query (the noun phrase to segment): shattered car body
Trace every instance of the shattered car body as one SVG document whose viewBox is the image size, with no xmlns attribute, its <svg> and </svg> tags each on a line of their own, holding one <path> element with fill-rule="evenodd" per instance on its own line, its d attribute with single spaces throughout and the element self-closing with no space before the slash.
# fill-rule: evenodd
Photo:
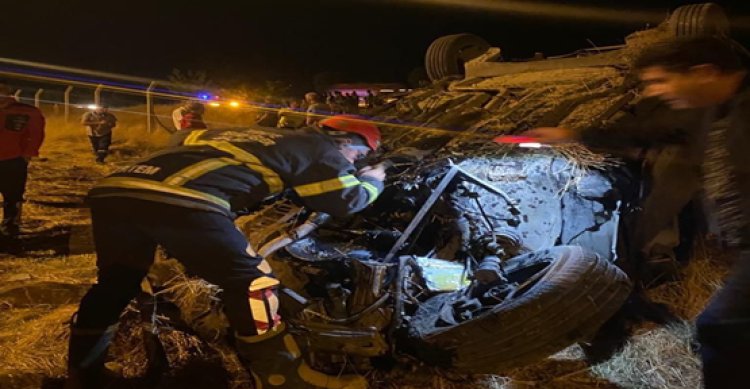
<svg viewBox="0 0 750 389">
<path fill-rule="evenodd" d="M 716 10 L 705 4 L 679 8 L 664 25 L 628 36 L 626 45 L 607 52 L 527 63 L 481 65 L 495 57 L 491 49 L 466 65 L 466 78 L 457 79 L 439 64 L 452 63 L 446 39 L 432 52 L 447 58 L 427 60 L 431 76 L 449 76 L 370 113 L 382 127 L 385 153 L 379 157 L 393 162 L 385 191 L 371 208 L 347 220 L 329 220 L 305 209 L 303 205 L 285 197 L 237 220 L 253 246 L 268 259 L 283 286 L 281 307 L 311 366 L 328 373 L 359 372 L 401 364 L 426 364 L 460 373 L 495 373 L 537 361 L 571 344 L 587 340 L 618 310 L 632 289 L 627 276 L 614 264 L 624 252 L 622 239 L 633 207 L 638 203 L 637 183 L 614 162 L 581 146 L 529 149 L 494 144 L 491 140 L 499 134 L 513 134 L 538 126 L 593 127 L 622 121 L 640 100 L 628 63 L 643 48 L 658 41 L 699 30 Z M 217 340 L 225 333 L 218 304 L 189 309 L 174 301 L 184 311 L 180 319 L 202 336 Z"/>
<path fill-rule="evenodd" d="M 627 226 L 639 201 L 638 183 L 603 156 L 578 146 L 530 150 L 493 144 L 490 140 L 500 134 L 514 134 L 533 127 L 558 126 L 571 128 L 604 127 L 623 120 L 641 101 L 629 64 L 643 48 L 663 40 L 709 32 L 727 32 L 726 15 L 714 4 L 698 4 L 678 8 L 663 25 L 628 36 L 625 45 L 538 61 L 515 63 L 496 62 L 499 51 L 462 34 L 437 39 L 428 51 L 425 64 L 434 84 L 373 112 L 383 126 L 386 156 L 406 166 L 390 177 L 387 189 L 369 211 L 329 229 L 325 227 L 272 256 L 277 268 L 288 267 L 287 277 L 303 276 L 303 281 L 292 282 L 305 297 L 299 311 L 288 315 L 307 347 L 311 365 L 330 372 L 375 368 L 376 357 L 395 358 L 406 355 L 435 366 L 463 373 L 493 373 L 532 362 L 591 336 L 624 302 L 631 288 L 627 276 L 613 264 L 624 251 L 620 238 L 628 236 Z M 465 65 L 462 79 L 451 78 L 457 60 Z"/>
<path fill-rule="evenodd" d="M 310 363 L 319 370 L 331 372 L 372 370 L 385 360 L 399 360 L 408 355 L 435 366 L 465 373 L 492 373 L 533 361 L 587 337 L 620 307 L 630 291 L 628 278 L 612 264 L 617 255 L 618 220 L 623 196 L 606 175 L 592 172 L 577 179 L 566 158 L 547 153 L 531 154 L 521 151 L 500 158 L 468 158 L 454 164 L 449 161 L 397 177 L 371 209 L 351 220 L 323 224 L 314 232 L 267 257 L 283 284 L 294 290 L 293 297 L 281 302 L 287 318 L 307 349 Z M 246 232 L 267 253 L 262 241 L 278 241 L 265 234 L 278 232 L 279 221 L 296 219 L 305 212 L 288 204 L 280 209 L 273 205 L 245 220 Z M 273 229 L 259 228 L 263 219 L 273 222 Z"/>
</svg>

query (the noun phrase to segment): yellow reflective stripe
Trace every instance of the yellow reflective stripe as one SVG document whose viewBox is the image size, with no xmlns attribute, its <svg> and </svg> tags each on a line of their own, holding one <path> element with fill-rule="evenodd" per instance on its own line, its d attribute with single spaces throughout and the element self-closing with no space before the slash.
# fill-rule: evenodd
<svg viewBox="0 0 750 389">
<path fill-rule="evenodd" d="M 243 336 L 235 332 L 235 339 L 244 343 L 252 344 L 264 341 L 282 333 L 286 328 L 285 322 L 281 322 L 281 323 L 267 332 L 261 335 L 257 335 Z"/>
<path fill-rule="evenodd" d="M 271 193 L 275 193 L 280 192 L 283 188 L 283 182 L 276 172 L 262 164 L 262 162 L 254 155 L 226 141 L 217 141 L 199 140 L 198 138 L 206 132 L 206 130 L 193 131 L 185 140 L 183 144 L 189 146 L 209 146 L 228 153 L 238 160 L 245 164 L 251 169 L 261 174 L 265 183 L 267 184 Z"/>
<path fill-rule="evenodd" d="M 295 340 L 291 334 L 287 334 L 282 338 L 286 349 L 291 355 L 294 360 L 302 356 L 301 351 Z"/>
<path fill-rule="evenodd" d="M 252 281 L 249 287 L 249 291 L 256 291 L 273 287 L 279 285 L 279 281 L 273 277 L 261 276 Z"/>
<path fill-rule="evenodd" d="M 206 132 L 206 130 L 194 130 L 196 131 L 191 131 L 188 136 L 184 139 L 183 144 L 186 145 L 193 145 L 194 142 L 198 142 L 198 138 Z"/>
<path fill-rule="evenodd" d="M 271 321 L 267 314 L 265 301 L 262 299 L 248 298 L 248 302 L 253 320 L 259 322 L 268 324 Z M 263 334 L 267 331 L 259 328 L 255 328 L 259 335 Z"/>
<path fill-rule="evenodd" d="M 197 178 L 211 171 L 216 170 L 229 165 L 241 165 L 241 162 L 228 158 L 214 158 L 212 159 L 208 159 L 191 165 L 166 178 L 163 182 L 170 185 L 180 186 L 189 181 Z"/>
<path fill-rule="evenodd" d="M 361 183 L 354 175 L 347 175 L 331 179 L 298 186 L 294 187 L 294 189 L 299 195 L 304 197 L 313 196 L 321 194 L 355 186 Z"/>
<path fill-rule="evenodd" d="M 264 180 L 268 186 L 271 193 L 275 193 L 280 192 L 283 188 L 283 183 L 277 173 L 264 165 L 262 163 L 256 156 L 240 148 L 235 146 L 228 142 L 213 142 L 209 141 L 205 143 L 210 146 L 229 153 L 234 156 L 237 160 L 241 161 L 246 164 L 253 170 L 261 174 Z"/>
<path fill-rule="evenodd" d="M 340 376 L 328 375 L 312 369 L 303 361 L 297 369 L 297 373 L 300 377 L 304 381 L 315 386 L 330 389 L 368 389 L 368 381 L 362 376 L 353 374 L 351 375 L 338 375 Z"/>
<path fill-rule="evenodd" d="M 177 195 L 207 201 L 221 206 L 230 210 L 230 203 L 218 197 L 202 192 L 181 187 L 166 184 L 161 182 L 127 177 L 109 177 L 98 182 L 94 187 L 110 187 L 132 189 L 139 189 L 148 190 Z"/>
<path fill-rule="evenodd" d="M 367 182 L 362 182 L 362 187 L 368 192 L 369 196 L 368 204 L 369 204 L 375 201 L 379 194 L 379 191 L 377 187 Z"/>
</svg>

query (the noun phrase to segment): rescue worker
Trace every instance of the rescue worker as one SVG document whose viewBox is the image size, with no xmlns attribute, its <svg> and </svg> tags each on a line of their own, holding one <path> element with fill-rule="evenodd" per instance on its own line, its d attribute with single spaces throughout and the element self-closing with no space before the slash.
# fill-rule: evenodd
<svg viewBox="0 0 750 389">
<path fill-rule="evenodd" d="M 702 187 L 703 200 L 710 230 L 735 258 L 735 262 L 723 288 L 716 293 L 696 321 L 697 333 L 703 365 L 705 389 L 728 388 L 743 388 L 747 386 L 744 369 L 746 356 L 750 353 L 750 240 L 750 119 L 750 84 L 746 52 L 735 43 L 725 38 L 703 36 L 681 39 L 655 46 L 642 54 L 634 66 L 644 86 L 643 95 L 664 100 L 676 113 L 694 109 L 706 109 L 698 130 L 690 132 L 639 132 L 614 134 L 627 143 L 675 143 L 685 145 L 686 166 L 699 166 L 697 186 L 688 181 L 671 189 L 678 198 L 693 194 Z M 587 142 L 606 135 L 595 130 L 582 132 L 559 128 L 544 128 L 530 131 L 528 135 L 539 137 L 542 141 L 553 142 L 581 139 Z"/>
<path fill-rule="evenodd" d="M 5 246 L 8 251 L 16 252 L 20 250 L 18 239 L 20 227 L 22 205 L 27 177 L 27 167 L 30 160 L 37 155 L 44 139 L 45 119 L 41 112 L 38 108 L 18 102 L 13 98 L 10 84 L 0 80 L 0 193 L 3 199 L 3 216 L 0 225 L 0 246 Z"/>
<path fill-rule="evenodd" d="M 82 117 L 81 123 L 86 127 L 88 136 L 98 163 L 103 163 L 108 154 L 112 139 L 112 129 L 117 125 L 117 118 L 110 112 L 107 105 L 101 105 L 96 107 L 93 111 L 86 112 Z"/>
<path fill-rule="evenodd" d="M 305 123 L 308 126 L 315 126 L 323 119 L 327 116 L 333 114 L 333 108 L 329 103 L 320 101 L 320 95 L 315 92 L 309 92 L 304 95 L 304 98 L 308 106 L 307 109 L 307 113 Z"/>
<path fill-rule="evenodd" d="M 377 149 L 380 141 L 380 130 L 370 123 L 348 117 L 333 117 L 322 121 L 318 131 L 283 135 L 272 130 L 197 130 L 187 133 L 182 146 L 168 149 L 100 180 L 89 193 L 93 231 L 97 254 L 98 280 L 83 298 L 71 329 L 68 387 L 96 387 L 101 374 L 107 347 L 114 334 L 121 311 L 139 293 L 141 282 L 153 261 L 156 246 L 160 245 L 182 263 L 188 271 L 220 287 L 226 315 L 236 335 L 236 349 L 243 362 L 255 376 L 257 388 L 359 388 L 366 387 L 366 381 L 360 376 L 331 377 L 311 370 L 302 359 L 295 342 L 278 313 L 277 281 L 268 263 L 260 257 L 233 223 L 235 211 L 255 208 L 264 199 L 287 188 L 296 192 L 307 207 L 342 218 L 362 210 L 375 200 L 383 189 L 386 167 L 378 165 L 355 170 L 353 163 Z"/>
<path fill-rule="evenodd" d="M 189 101 L 182 106 L 174 110 L 172 114 L 173 123 L 177 131 L 183 130 L 206 129 L 207 127 L 203 119 L 203 116 L 205 112 L 205 106 L 199 102 Z"/>
</svg>

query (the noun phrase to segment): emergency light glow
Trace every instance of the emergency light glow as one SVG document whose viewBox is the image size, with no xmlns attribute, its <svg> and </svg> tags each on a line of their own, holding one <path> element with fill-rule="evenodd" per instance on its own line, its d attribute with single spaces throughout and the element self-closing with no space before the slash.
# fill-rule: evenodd
<svg viewBox="0 0 750 389">
<path fill-rule="evenodd" d="M 204 100 L 209 100 L 211 96 L 208 94 L 204 94 L 206 93 L 202 94 L 198 95 L 199 99 L 206 101 Z"/>
<path fill-rule="evenodd" d="M 212 102 L 207 105 L 214 107 L 219 107 L 221 104 L 217 102 Z"/>
<path fill-rule="evenodd" d="M 235 101 L 230 101 L 229 104 L 230 106 L 235 108 L 240 106 L 239 102 Z"/>
</svg>

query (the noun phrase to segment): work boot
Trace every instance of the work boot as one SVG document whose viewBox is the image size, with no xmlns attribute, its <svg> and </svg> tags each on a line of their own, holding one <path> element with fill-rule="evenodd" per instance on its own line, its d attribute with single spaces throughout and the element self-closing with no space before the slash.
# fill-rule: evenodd
<svg viewBox="0 0 750 389">
<path fill-rule="evenodd" d="M 0 224 L 0 234 L 10 237 L 17 237 L 20 233 L 20 229 L 18 225 L 12 220 L 8 219 L 4 219 Z"/>
<path fill-rule="evenodd" d="M 332 376 L 316 371 L 309 367 L 301 356 L 301 352 L 293 336 L 286 331 L 283 323 L 276 329 L 262 335 L 246 337 L 236 335 L 236 347 L 243 364 L 254 377 L 256 389 L 302 389 L 315 388 L 338 389 L 367 389 L 367 380 L 359 375 Z"/>
<path fill-rule="evenodd" d="M 68 376 L 63 389 L 93 389 L 102 387 L 102 374 L 104 370 L 104 364 L 108 348 L 116 332 L 118 325 L 116 324 L 106 328 L 94 330 L 76 328 L 74 323 L 71 327 L 71 333 L 69 345 L 68 362 Z"/>
<path fill-rule="evenodd" d="M 5 252 L 14 255 L 20 255 L 24 252 L 22 243 L 19 237 L 20 233 L 20 229 L 17 222 L 17 218 L 10 219 L 3 219 L 0 223 L 0 252 Z"/>
</svg>

